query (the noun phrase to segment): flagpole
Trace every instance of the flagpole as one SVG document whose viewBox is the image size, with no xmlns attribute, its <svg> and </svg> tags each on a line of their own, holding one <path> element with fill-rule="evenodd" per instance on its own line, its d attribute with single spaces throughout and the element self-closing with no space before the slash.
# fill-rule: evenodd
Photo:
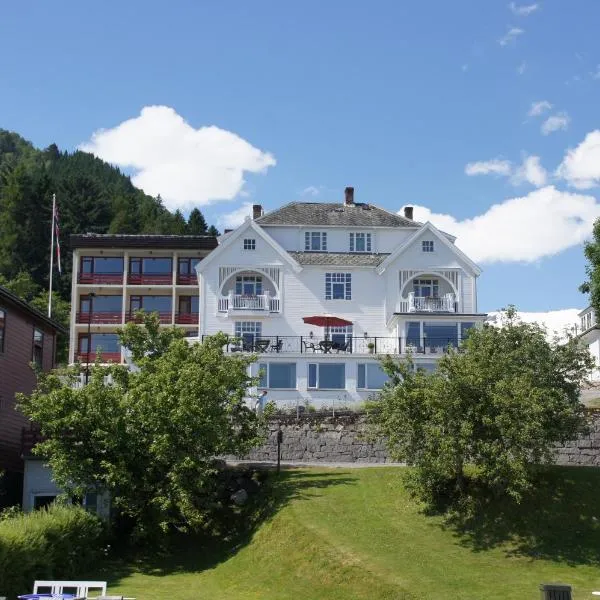
<svg viewBox="0 0 600 600">
<path fill-rule="evenodd" d="M 53 193 L 52 204 L 51 234 L 51 247 L 50 262 L 49 285 L 48 314 L 49 319 L 51 317 L 52 303 L 53 270 L 54 256 L 55 215 L 56 213 L 56 197 Z"/>
</svg>

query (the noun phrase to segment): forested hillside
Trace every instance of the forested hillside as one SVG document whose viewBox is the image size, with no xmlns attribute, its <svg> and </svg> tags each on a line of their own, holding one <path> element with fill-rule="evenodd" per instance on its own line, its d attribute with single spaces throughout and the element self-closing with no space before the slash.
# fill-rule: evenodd
<svg viewBox="0 0 600 600">
<path fill-rule="evenodd" d="M 48 282 L 52 193 L 56 194 L 60 215 L 62 262 L 63 276 L 55 278 L 55 289 L 63 299 L 68 300 L 70 291 L 71 255 L 68 236 L 73 233 L 128 233 L 187 234 L 217 233 L 214 227 L 208 227 L 200 211 L 194 208 L 187 222 L 180 212 L 171 213 L 162 204 L 160 197 L 153 198 L 136 188 L 120 170 L 89 154 L 77 151 L 72 153 L 62 152 L 53 144 L 44 150 L 37 149 L 18 134 L 0 129 L 0 283 L 14 280 L 19 274 L 27 273 L 39 289 L 47 289 Z"/>
</svg>

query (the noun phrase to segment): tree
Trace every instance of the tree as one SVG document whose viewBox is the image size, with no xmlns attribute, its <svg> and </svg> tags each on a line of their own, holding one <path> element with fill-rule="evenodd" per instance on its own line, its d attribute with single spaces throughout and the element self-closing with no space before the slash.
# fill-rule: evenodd
<svg viewBox="0 0 600 600">
<path fill-rule="evenodd" d="M 189 216 L 187 225 L 189 234 L 194 235 L 204 235 L 207 233 L 208 227 L 204 217 L 202 213 L 198 208 L 194 208 L 191 212 Z"/>
<path fill-rule="evenodd" d="M 595 221 L 593 229 L 593 240 L 584 244 L 584 253 L 588 262 L 586 266 L 587 281 L 580 286 L 580 291 L 589 295 L 590 299 L 590 303 L 594 309 L 596 315 L 600 315 L 600 219 Z"/>
<path fill-rule="evenodd" d="M 537 466 L 554 461 L 553 444 L 572 439 L 585 428 L 584 408 L 579 399 L 579 389 L 593 364 L 589 352 L 572 338 L 563 343 L 546 341 L 545 331 L 537 325 L 518 322 L 515 309 L 504 312 L 502 327 L 485 326 L 472 329 L 460 352 L 450 351 L 441 358 L 437 370 L 429 374 L 412 368 L 411 361 L 396 362 L 390 358 L 383 360 L 383 367 L 392 379 L 382 393 L 372 416 L 378 431 L 387 438 L 390 451 L 394 457 L 416 467 L 413 473 L 413 489 L 424 501 L 433 502 L 448 493 L 453 498 L 469 496 L 468 476 L 469 472 L 485 488 L 497 494 L 506 494 L 518 501 L 530 486 Z"/>
<path fill-rule="evenodd" d="M 247 407 L 244 400 L 248 386 L 255 382 L 246 373 L 254 357 L 224 354 L 225 337 L 221 334 L 208 338 L 201 344 L 189 345 L 179 330 L 161 330 L 156 315 L 144 315 L 144 325 L 127 324 L 122 334 L 122 341 L 128 344 L 137 360 L 138 372 L 131 372 L 122 366 L 94 366 L 89 385 L 79 389 L 71 388 L 64 372 L 41 376 L 37 389 L 29 396 L 20 396 L 20 407 L 25 414 L 40 425 L 45 440 L 36 446 L 35 453 L 47 459 L 58 484 L 71 495 L 92 488 L 109 490 L 115 507 L 135 520 L 138 532 L 147 533 L 169 528 L 198 529 L 210 523 L 211 516 L 221 505 L 217 483 L 215 457 L 231 454 L 241 454 L 260 441 L 263 431 L 262 419 Z M 107 384 L 106 375 L 112 376 L 113 384 Z"/>
<path fill-rule="evenodd" d="M 213 225 L 211 225 L 208 229 L 207 234 L 210 236 L 218 237 L 220 235 L 218 229 Z"/>
</svg>

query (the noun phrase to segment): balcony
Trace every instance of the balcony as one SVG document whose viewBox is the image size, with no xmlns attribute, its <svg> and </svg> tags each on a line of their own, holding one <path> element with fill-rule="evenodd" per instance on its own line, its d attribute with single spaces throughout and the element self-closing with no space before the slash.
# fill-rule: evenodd
<svg viewBox="0 0 600 600">
<path fill-rule="evenodd" d="M 457 305 L 454 293 L 447 293 L 442 296 L 429 296 L 425 297 L 417 296 L 411 291 L 406 299 L 401 299 L 399 306 L 399 312 L 408 312 L 451 313 L 457 312 Z"/>
<path fill-rule="evenodd" d="M 172 285 L 172 279 L 173 277 L 171 272 L 167 273 L 155 274 L 140 274 L 128 273 L 128 285 Z"/>
<path fill-rule="evenodd" d="M 104 351 L 96 353 L 95 351 L 91 351 L 88 356 L 88 353 L 79 353 L 76 358 L 78 362 L 85 364 L 89 361 L 91 363 L 95 362 L 97 357 L 101 358 L 101 363 L 109 363 L 107 362 L 120 363 L 121 361 L 121 352 L 108 352 Z"/>
<path fill-rule="evenodd" d="M 243 295 L 230 293 L 228 296 L 220 296 L 218 303 L 218 312 L 223 313 L 238 313 L 246 311 L 252 313 L 279 313 L 281 309 L 280 306 L 280 298 L 272 296 L 268 293 L 260 295 Z"/>
<path fill-rule="evenodd" d="M 199 323 L 199 313 L 186 313 L 178 312 L 175 317 L 175 324 L 187 324 L 194 325 Z"/>
<path fill-rule="evenodd" d="M 123 285 L 123 273 L 79 273 L 78 278 L 78 283 L 82 284 Z"/>
<path fill-rule="evenodd" d="M 159 322 L 162 324 L 171 324 L 172 320 L 172 314 L 169 310 L 169 312 L 148 311 L 146 312 L 158 314 L 159 318 Z M 131 311 L 126 314 L 126 322 L 142 323 L 143 319 L 141 315 L 136 311 Z"/>
<path fill-rule="evenodd" d="M 197 276 L 194 274 L 178 274 L 177 277 L 177 284 L 180 285 L 196 285 L 198 282 Z"/>
<path fill-rule="evenodd" d="M 81 324 L 81 323 L 85 324 L 89 323 L 94 324 L 122 324 L 122 313 L 120 312 L 78 312 L 76 315 L 76 323 Z"/>
</svg>

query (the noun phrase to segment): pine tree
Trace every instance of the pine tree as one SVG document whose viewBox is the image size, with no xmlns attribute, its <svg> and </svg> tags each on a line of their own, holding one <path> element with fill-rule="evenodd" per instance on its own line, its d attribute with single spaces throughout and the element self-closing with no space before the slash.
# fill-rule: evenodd
<svg viewBox="0 0 600 600">
<path fill-rule="evenodd" d="M 188 230 L 189 234 L 196 235 L 204 235 L 208 232 L 208 227 L 205 219 L 202 213 L 198 208 L 194 208 L 191 212 L 188 219 Z"/>
<path fill-rule="evenodd" d="M 218 237 L 220 235 L 218 230 L 217 229 L 214 225 L 211 225 L 208 229 L 207 234 L 210 236 Z"/>
</svg>

